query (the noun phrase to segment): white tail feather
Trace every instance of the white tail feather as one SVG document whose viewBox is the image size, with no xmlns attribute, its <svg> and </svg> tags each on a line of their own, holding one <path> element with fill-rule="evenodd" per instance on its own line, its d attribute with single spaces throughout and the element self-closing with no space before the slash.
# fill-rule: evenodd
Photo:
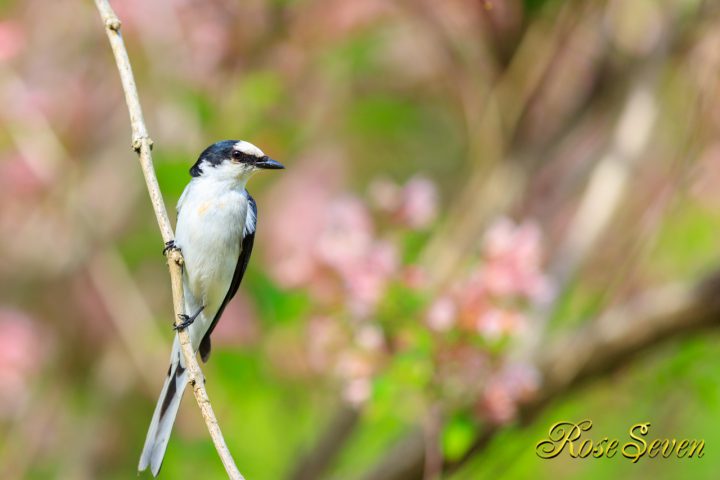
<svg viewBox="0 0 720 480">
<path fill-rule="evenodd" d="M 180 352 L 179 341 L 176 335 L 171 356 L 171 363 L 168 376 L 165 381 L 152 418 L 138 466 L 138 471 L 143 471 L 150 467 L 153 476 L 157 476 L 160 470 L 175 419 L 177 415 L 182 396 L 188 381 L 188 374 L 184 367 Z"/>
</svg>

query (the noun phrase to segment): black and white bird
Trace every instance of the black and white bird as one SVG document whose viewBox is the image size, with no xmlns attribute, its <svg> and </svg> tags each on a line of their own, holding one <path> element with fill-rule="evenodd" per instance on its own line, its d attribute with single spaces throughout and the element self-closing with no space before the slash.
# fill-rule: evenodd
<svg viewBox="0 0 720 480">
<path fill-rule="evenodd" d="M 250 177 L 259 169 L 283 169 L 283 165 L 265 155 L 259 148 L 245 141 L 226 140 L 215 143 L 204 150 L 190 170 L 192 178 L 181 196 L 177 206 L 178 211 L 175 246 L 181 249 L 185 261 L 183 276 L 186 314 L 180 328 L 187 328 L 195 352 L 199 352 L 203 361 L 207 361 L 211 349 L 210 336 L 226 306 L 236 293 L 243 277 L 251 255 L 257 222 L 257 205 L 245 187 Z M 176 334 L 173 346 L 167 376 L 155 409 L 138 466 L 139 472 L 149 468 L 155 477 L 159 472 L 184 390 L 188 382 L 185 362 L 180 350 L 179 340 Z"/>
</svg>

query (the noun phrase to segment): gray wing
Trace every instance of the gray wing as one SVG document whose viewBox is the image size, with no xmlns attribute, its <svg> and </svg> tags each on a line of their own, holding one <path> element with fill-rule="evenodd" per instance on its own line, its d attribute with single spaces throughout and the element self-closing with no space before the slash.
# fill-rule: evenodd
<svg viewBox="0 0 720 480">
<path fill-rule="evenodd" d="M 255 202 L 248 192 L 248 214 L 253 216 L 246 221 L 246 226 L 244 231 L 244 235 L 241 241 L 241 248 L 231 284 L 222 304 L 219 309 L 199 346 L 199 352 L 204 363 L 208 361 L 211 349 L 211 345 L 210 336 L 218 322 L 226 306 L 235 295 L 240 285 L 247 267 L 252 251 L 255 234 L 255 226 L 257 219 L 257 207 Z"/>
</svg>

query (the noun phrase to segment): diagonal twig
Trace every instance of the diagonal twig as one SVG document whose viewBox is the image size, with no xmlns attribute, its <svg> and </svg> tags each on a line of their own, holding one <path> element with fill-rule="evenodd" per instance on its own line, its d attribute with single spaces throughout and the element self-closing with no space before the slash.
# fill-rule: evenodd
<svg viewBox="0 0 720 480">
<path fill-rule="evenodd" d="M 174 239 L 174 235 L 155 173 L 151 156 L 152 142 L 145 125 L 133 74 L 127 52 L 120 32 L 121 22 L 110 6 L 108 0 L 94 0 L 102 18 L 120 76 L 130 117 L 132 132 L 132 149 L 137 153 L 144 176 L 158 225 L 164 242 L 169 246 Z M 222 434 L 204 385 L 203 375 L 193 350 L 187 330 L 179 328 L 178 335 L 182 353 L 187 366 L 189 382 L 211 437 L 229 478 L 239 480 L 243 478 L 233 460 Z M 183 258 L 179 249 L 173 248 L 168 250 L 167 257 L 172 289 L 176 325 L 180 324 L 180 317 L 184 312 L 184 297 L 182 275 Z"/>
</svg>

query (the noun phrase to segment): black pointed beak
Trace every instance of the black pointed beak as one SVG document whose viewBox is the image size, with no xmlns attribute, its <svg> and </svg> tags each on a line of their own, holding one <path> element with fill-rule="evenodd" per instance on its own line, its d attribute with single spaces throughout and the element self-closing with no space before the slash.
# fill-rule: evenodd
<svg viewBox="0 0 720 480">
<path fill-rule="evenodd" d="M 267 156 L 265 156 L 258 159 L 255 163 L 255 167 L 263 169 L 284 169 L 285 167 L 280 163 Z"/>
</svg>

